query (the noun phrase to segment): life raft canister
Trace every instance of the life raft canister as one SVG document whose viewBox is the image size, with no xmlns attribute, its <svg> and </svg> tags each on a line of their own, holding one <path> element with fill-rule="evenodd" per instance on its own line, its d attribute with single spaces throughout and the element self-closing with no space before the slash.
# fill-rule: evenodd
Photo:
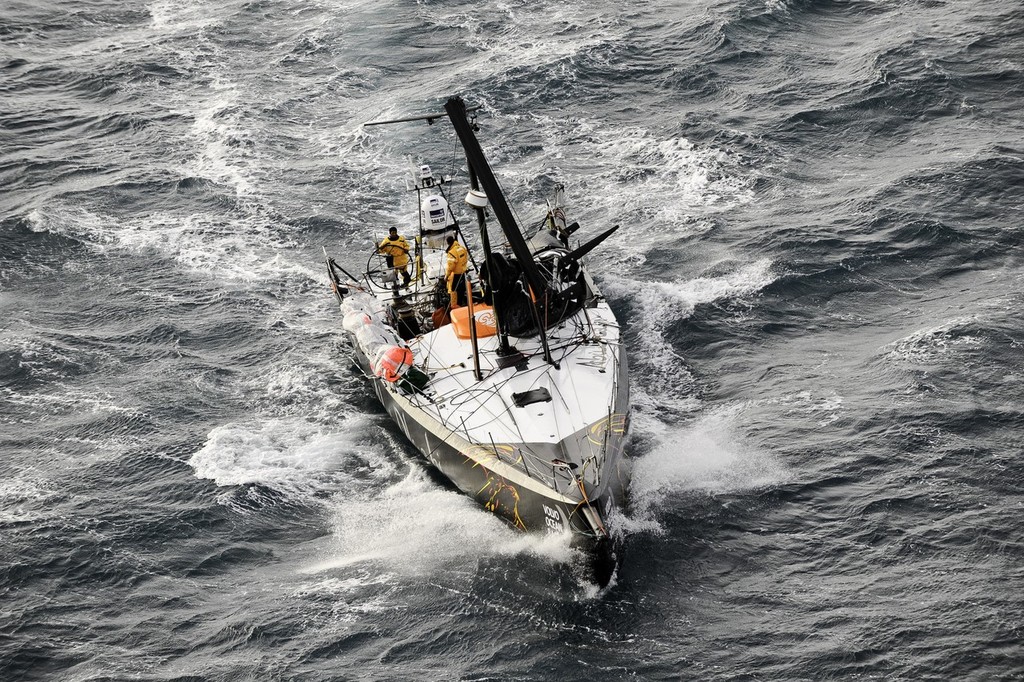
<svg viewBox="0 0 1024 682">
<path fill-rule="evenodd" d="M 394 345 L 383 348 L 379 352 L 375 364 L 375 374 L 389 382 L 398 381 L 414 365 L 414 356 L 412 351 L 406 347 Z"/>
</svg>

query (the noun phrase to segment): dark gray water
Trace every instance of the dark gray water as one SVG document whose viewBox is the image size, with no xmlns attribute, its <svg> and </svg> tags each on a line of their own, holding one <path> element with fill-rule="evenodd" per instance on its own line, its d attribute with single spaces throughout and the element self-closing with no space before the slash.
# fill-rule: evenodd
<svg viewBox="0 0 1024 682">
<path fill-rule="evenodd" d="M 169 1 L 7 2 L 0 24 L 0 680 L 117 680 L 1024 679 L 1024 447 L 1024 322 L 1024 10 L 1011 0 L 693 3 L 465 2 Z M 452 133 L 443 125 L 363 130 L 365 120 L 429 112 L 454 93 L 480 105 L 481 137 L 521 216 L 533 218 L 554 181 L 565 181 L 571 212 L 589 234 L 623 224 L 590 263 L 626 327 L 634 392 L 634 479 L 624 562 L 611 589 L 599 593 L 560 540 L 519 535 L 437 480 L 418 460 L 351 369 L 321 262 L 323 244 L 350 270 L 362 267 L 371 235 L 409 219 L 414 203 L 401 189 L 409 161 L 464 176 Z"/>
</svg>

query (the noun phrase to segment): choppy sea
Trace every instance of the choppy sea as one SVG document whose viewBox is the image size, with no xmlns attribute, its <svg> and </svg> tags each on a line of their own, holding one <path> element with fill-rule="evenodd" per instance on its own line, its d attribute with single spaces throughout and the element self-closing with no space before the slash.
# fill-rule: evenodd
<svg viewBox="0 0 1024 682">
<path fill-rule="evenodd" d="M 571 0 L 152 0 L 7 0 L 0 15 L 0 680 L 1024 680 L 1024 10 L 1015 0 L 736 0 L 621 3 Z M 623 226 L 589 261 L 626 330 L 634 399 L 633 478 L 622 565 L 609 589 L 598 590 L 560 539 L 520 535 L 449 487 L 416 457 L 351 366 L 321 259 L 324 245 L 348 269 L 362 269 L 374 234 L 413 220 L 414 200 L 403 188 L 410 162 L 466 179 L 453 133 L 445 124 L 363 128 L 364 121 L 435 111 L 453 93 L 478 106 L 483 145 L 523 221 L 537 217 L 554 182 L 565 183 L 569 212 L 590 236 L 616 223 Z"/>
</svg>

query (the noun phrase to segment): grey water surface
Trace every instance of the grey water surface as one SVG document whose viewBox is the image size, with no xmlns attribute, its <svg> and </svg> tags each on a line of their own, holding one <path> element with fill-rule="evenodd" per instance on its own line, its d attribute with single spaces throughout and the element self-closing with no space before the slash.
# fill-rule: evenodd
<svg viewBox="0 0 1024 682">
<path fill-rule="evenodd" d="M 1024 9 L 1012 0 L 721 0 L 717 2 L 197 0 L 8 0 L 0 24 L 0 680 L 1024 680 L 1024 368 Z M 323 245 L 350 271 L 363 268 L 372 239 L 392 225 L 412 226 L 415 203 L 403 186 L 409 164 L 425 163 L 465 184 L 466 174 L 451 128 L 442 123 L 363 129 L 365 121 L 435 111 L 453 93 L 477 105 L 483 144 L 524 223 L 538 218 L 553 184 L 562 181 L 582 238 L 622 224 L 589 262 L 625 328 L 634 396 L 632 501 L 623 518 L 625 560 L 609 589 L 597 590 L 561 538 L 520 535 L 441 482 L 400 436 L 351 366 L 322 263 Z"/>
</svg>

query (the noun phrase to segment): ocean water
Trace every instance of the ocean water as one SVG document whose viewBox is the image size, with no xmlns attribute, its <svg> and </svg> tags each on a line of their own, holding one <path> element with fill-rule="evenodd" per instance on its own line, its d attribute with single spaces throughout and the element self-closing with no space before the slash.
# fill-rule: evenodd
<svg viewBox="0 0 1024 682">
<path fill-rule="evenodd" d="M 0 25 L 0 680 L 1024 680 L 1024 321 L 1024 10 L 1011 0 L 723 0 L 712 2 L 185 0 L 147 2 L 7 0 Z M 453 134 L 445 124 L 363 129 L 364 121 L 433 111 L 455 93 L 478 105 L 483 144 L 521 217 L 535 218 L 554 182 L 565 182 L 570 213 L 589 235 L 622 224 L 589 262 L 625 327 L 635 400 L 631 502 L 623 516 L 625 559 L 610 588 L 598 590 L 560 539 L 520 535 L 453 490 L 417 458 L 351 367 L 322 262 L 323 245 L 348 269 L 362 268 L 373 236 L 413 215 L 403 177 L 412 162 L 466 179 Z"/>
</svg>

